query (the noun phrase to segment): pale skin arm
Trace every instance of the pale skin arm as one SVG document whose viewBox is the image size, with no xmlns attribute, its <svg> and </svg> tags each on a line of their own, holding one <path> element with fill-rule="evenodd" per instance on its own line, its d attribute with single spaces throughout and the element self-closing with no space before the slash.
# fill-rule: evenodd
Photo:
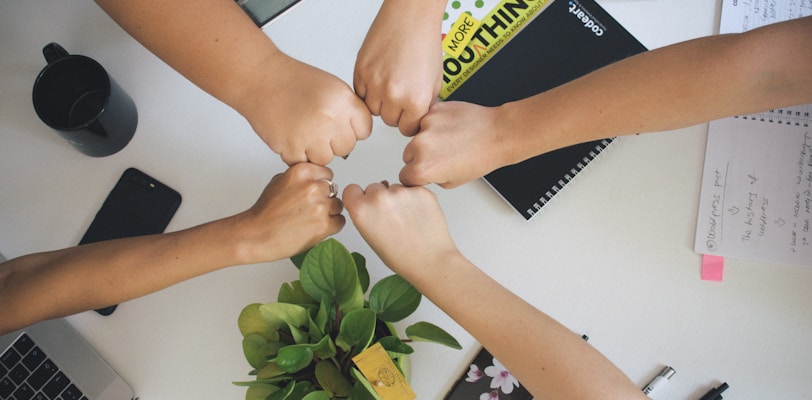
<svg viewBox="0 0 812 400">
<path fill-rule="evenodd" d="M 0 334 L 21 328 L 41 320 L 59 317 L 118 303 L 151 293 L 177 283 L 224 267 L 278 260 L 290 257 L 313 246 L 326 237 L 339 231 L 344 226 L 343 205 L 338 198 L 328 198 L 329 187 L 322 179 L 332 179 L 332 172 L 325 167 L 303 163 L 291 167 L 286 173 L 275 176 L 264 190 L 255 205 L 246 211 L 233 216 L 177 232 L 108 241 L 19 257 L 0 264 Z"/>
<path fill-rule="evenodd" d="M 408 186 L 436 183 L 445 188 L 455 187 L 495 170 L 562 147 L 608 137 L 676 129 L 732 115 L 752 113 L 785 106 L 812 103 L 812 51 L 807 42 L 812 35 L 812 16 L 738 34 L 712 36 L 680 43 L 637 55 L 613 64 L 559 87 L 531 97 L 492 108 L 458 102 L 436 103 L 421 122 L 420 131 L 404 149 L 404 166 L 399 179 Z"/>
<path fill-rule="evenodd" d="M 612 363 L 573 332 L 520 298 L 481 271 L 461 254 L 450 237 L 442 211 L 433 193 L 423 187 L 406 187 L 381 183 L 370 185 L 364 191 L 357 185 L 347 186 L 343 196 L 349 215 L 361 234 L 386 265 L 409 281 L 429 299 L 468 331 L 526 386 L 536 399 L 648 399 L 637 387 Z"/>
<path fill-rule="evenodd" d="M 345 82 L 330 74 L 287 56 L 260 30 L 233 0 L 166 1 L 158 0 L 129 1 L 115 0 L 97 0 L 98 4 L 126 31 L 156 55 L 199 87 L 233 108 L 245 117 L 262 140 L 288 164 L 306 161 L 324 165 L 332 161 L 334 155 L 345 156 L 353 149 L 356 141 L 367 138 L 371 132 L 372 119 L 365 105 Z"/>
<path fill-rule="evenodd" d="M 441 87 L 442 71 L 441 26 L 446 0 L 415 1 L 411 0 L 385 0 L 382 5 L 372 25 L 358 54 L 355 67 L 354 80 L 355 91 L 364 101 L 373 115 L 379 115 L 388 126 L 397 126 L 404 135 L 411 136 L 417 132 L 420 120 L 428 111 L 430 105 L 436 100 Z M 404 33 L 404 26 L 408 26 L 408 34 Z"/>
</svg>

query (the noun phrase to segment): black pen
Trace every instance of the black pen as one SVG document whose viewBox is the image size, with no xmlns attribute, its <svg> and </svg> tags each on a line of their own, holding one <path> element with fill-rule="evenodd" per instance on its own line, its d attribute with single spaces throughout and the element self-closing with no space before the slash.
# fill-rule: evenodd
<svg viewBox="0 0 812 400">
<path fill-rule="evenodd" d="M 727 383 L 722 383 L 719 387 L 709 390 L 706 394 L 702 396 L 699 400 L 722 400 L 721 394 L 729 387 Z"/>
</svg>

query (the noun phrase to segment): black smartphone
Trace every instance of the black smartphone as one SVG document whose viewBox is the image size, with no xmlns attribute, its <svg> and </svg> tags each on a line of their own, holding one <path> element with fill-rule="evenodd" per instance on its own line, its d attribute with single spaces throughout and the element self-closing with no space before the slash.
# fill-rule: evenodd
<svg viewBox="0 0 812 400">
<path fill-rule="evenodd" d="M 181 204 L 181 195 L 176 191 L 141 171 L 135 168 L 127 168 L 98 211 L 88 229 L 80 241 L 79 245 L 122 238 L 162 233 Z M 115 311 L 116 305 L 112 305 L 101 309 L 96 310 L 99 314 L 110 315 Z"/>
</svg>

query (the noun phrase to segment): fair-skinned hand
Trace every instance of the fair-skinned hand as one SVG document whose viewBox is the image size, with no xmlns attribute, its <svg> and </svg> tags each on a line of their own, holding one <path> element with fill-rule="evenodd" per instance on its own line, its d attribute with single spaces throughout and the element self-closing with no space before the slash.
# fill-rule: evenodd
<svg viewBox="0 0 812 400">
<path fill-rule="evenodd" d="M 236 107 L 246 118 L 263 141 L 289 165 L 306 161 L 325 166 L 336 156 L 346 157 L 355 146 L 356 141 L 365 139 L 371 134 L 372 118 L 365 104 L 356 96 L 348 85 L 333 75 L 280 53 L 267 61 L 267 65 L 263 67 L 264 75 L 252 83 L 249 91 Z"/>
<path fill-rule="evenodd" d="M 240 251 L 244 264 L 276 260 L 291 257 L 313 246 L 325 238 L 340 231 L 345 223 L 345 217 L 341 214 L 343 207 L 341 200 L 337 197 L 329 198 L 329 186 L 325 179 L 330 180 L 333 176 L 332 171 L 325 167 L 308 163 L 301 163 L 292 166 L 284 173 L 274 176 L 257 201 L 250 209 L 233 217 L 236 228 L 232 231 L 239 236 L 243 244 Z"/>
<path fill-rule="evenodd" d="M 397 126 L 403 135 L 412 136 L 417 132 L 420 120 L 435 100 L 440 90 L 442 77 L 441 18 L 445 1 L 433 0 L 430 6 L 425 1 L 401 0 L 386 0 L 382 5 L 357 56 L 354 77 L 354 87 L 358 96 L 363 99 L 372 114 L 378 116 L 389 126 Z M 403 32 L 404 24 L 408 24 L 408 35 Z"/>
<path fill-rule="evenodd" d="M 435 183 L 444 188 L 456 187 L 486 174 L 506 164 L 500 154 L 507 141 L 499 137 L 504 127 L 497 119 L 499 115 L 497 109 L 463 102 L 444 102 L 434 104 L 427 115 L 422 119 L 419 132 L 404 149 L 403 160 L 405 164 L 400 173 L 400 182 L 407 186 L 417 186 Z"/>
<path fill-rule="evenodd" d="M 364 191 L 358 184 L 349 185 L 343 192 L 343 196 L 347 210 L 354 224 L 362 236 L 386 265 L 409 281 L 413 282 L 426 272 L 419 269 L 443 265 L 443 260 L 458 251 L 450 236 L 444 216 L 434 193 L 423 187 L 408 188 L 398 184 L 390 186 L 386 182 L 369 185 Z"/>
</svg>

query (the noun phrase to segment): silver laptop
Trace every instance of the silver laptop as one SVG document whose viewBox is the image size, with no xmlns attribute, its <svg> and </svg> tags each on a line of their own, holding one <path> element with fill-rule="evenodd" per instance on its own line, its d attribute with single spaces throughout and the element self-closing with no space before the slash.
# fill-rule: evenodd
<svg viewBox="0 0 812 400">
<path fill-rule="evenodd" d="M 61 318 L 42 322 L 16 332 L 0 336 L 0 399 L 17 400 L 130 400 L 134 398 L 133 390 L 95 351 L 66 320 Z M 0 262 L 6 260 L 0 253 Z"/>
</svg>

